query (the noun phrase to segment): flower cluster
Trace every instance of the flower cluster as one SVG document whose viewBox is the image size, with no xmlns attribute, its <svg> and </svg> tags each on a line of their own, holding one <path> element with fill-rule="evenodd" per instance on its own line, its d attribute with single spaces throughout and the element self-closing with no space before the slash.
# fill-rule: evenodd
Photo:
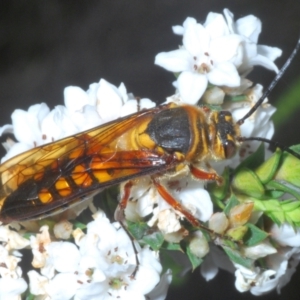
<svg viewBox="0 0 300 300">
<path fill-rule="evenodd" d="M 154 107 L 156 104 L 149 99 L 145 98 L 139 100 L 135 99 L 133 95 L 127 93 L 125 85 L 123 83 L 118 87 L 111 84 L 102 78 L 98 83 L 92 83 L 86 92 L 79 87 L 71 86 L 64 89 L 64 99 L 65 105 L 59 105 L 50 111 L 49 107 L 44 103 L 33 105 L 26 111 L 20 109 L 16 109 L 11 116 L 12 120 L 12 124 L 3 125 L 0 129 L 0 135 L 9 133 L 14 135 L 18 142 L 15 143 L 10 140 L 4 145 L 7 151 L 7 155 L 1 159 L 2 163 L 12 157 L 27 150 L 83 131 L 138 111 L 138 109 L 145 109 Z"/>
<path fill-rule="evenodd" d="M 143 299 L 143 295 L 148 294 L 149 299 L 163 297 L 166 293 L 166 283 L 162 288 L 159 284 L 162 268 L 158 258 L 158 254 L 147 247 L 142 248 L 135 243 L 136 255 L 127 234 L 118 223 L 111 223 L 102 212 L 98 211 L 94 216 L 95 220 L 89 223 L 85 234 L 80 228 L 73 229 L 73 225 L 67 221 L 56 223 L 53 229 L 55 236 L 51 237 L 49 233 L 49 227 L 45 225 L 40 228 L 40 233 L 30 236 L 30 240 L 25 239 L 16 232 L 5 227 L 1 227 L 2 233 L 1 238 L 7 240 L 7 245 L 1 248 L 2 269 L 0 283 L 2 287 L 1 292 L 1 298 L 20 299 L 18 295 L 25 291 L 27 287 L 25 280 L 21 278 L 22 273 L 17 264 L 20 260 L 17 256 L 16 250 L 10 254 L 13 249 L 31 248 L 33 256 L 32 266 L 36 269 L 28 272 L 30 293 L 38 299 L 100 299 L 114 299 L 120 297 L 126 299 Z M 67 241 L 72 234 L 76 244 Z M 163 275 L 163 280 L 167 280 L 170 274 Z M 137 257 L 139 261 L 138 267 L 136 261 Z M 60 241 L 56 241 L 59 237 Z"/>
<path fill-rule="evenodd" d="M 206 90 L 209 83 L 215 86 L 225 86 L 229 88 L 240 88 L 243 82 L 243 78 L 250 72 L 255 65 L 260 65 L 274 71 L 279 71 L 273 61 L 282 54 L 279 48 L 257 45 L 258 37 L 261 31 L 261 24 L 260 20 L 251 15 L 244 17 L 234 22 L 233 15 L 228 9 L 224 9 L 224 15 L 216 13 L 209 13 L 203 25 L 198 23 L 194 18 L 187 18 L 184 22 L 182 26 L 173 26 L 173 32 L 182 36 L 183 45 L 177 50 L 159 53 L 154 60 L 156 64 L 168 70 L 176 73 L 180 73 L 175 83 L 181 97 L 184 102 L 193 104 L 197 103 Z"/>
<path fill-rule="evenodd" d="M 285 181 L 300 188 L 299 161 L 278 151 L 264 161 L 264 147 L 259 147 L 259 142 L 248 141 L 243 143 L 234 157 L 226 160 L 196 161 L 192 165 L 207 172 L 213 169 L 224 178 L 221 182 L 209 184 L 195 179 L 187 166 L 160 176 L 159 183 L 196 219 L 205 224 L 206 232 L 187 225 L 182 213 L 167 203 L 150 176 L 144 176 L 131 180 L 131 190 L 127 190 L 127 182 L 123 182 L 120 187 L 121 198 L 128 198 L 125 214 L 127 225 L 126 231 L 117 223 L 111 223 L 101 211 L 94 213 L 94 220 L 87 224 L 85 229 L 75 228 L 67 221 L 57 222 L 50 231 L 48 225 L 37 229 L 35 223 L 17 223 L 0 227 L 0 298 L 21 299 L 21 294 L 28 288 L 34 299 L 146 299 L 164 299 L 171 279 L 171 271 L 161 275 L 162 269 L 158 255 L 160 248 L 185 251 L 194 269 L 201 264 L 201 273 L 206 280 L 214 279 L 220 267 L 236 275 L 236 287 L 240 292 L 249 291 L 256 296 L 277 288 L 278 292 L 288 282 L 300 259 L 299 230 L 292 230 L 300 226 L 300 212 L 299 197 L 292 187 L 279 183 Z M 223 14 L 209 13 L 204 24 L 200 24 L 193 18 L 187 18 L 181 26 L 173 26 L 173 33 L 182 36 L 182 46 L 177 50 L 159 53 L 154 63 L 176 74 L 175 94 L 167 98 L 167 103 L 174 102 L 178 105 L 199 105 L 211 110 L 228 110 L 236 121 L 240 120 L 262 96 L 262 85 L 254 85 L 246 77 L 255 65 L 260 65 L 275 72 L 279 71 L 273 61 L 282 54 L 279 48 L 256 44 L 262 27 L 260 20 L 250 15 L 235 21 L 231 12 L 226 8 Z M 12 123 L 0 128 L 0 135 L 8 133 L 15 135 L 17 142 L 8 139 L 4 145 L 7 151 L 2 163 L 22 152 L 58 140 L 141 110 L 153 108 L 156 104 L 148 99 L 135 99 L 132 94 L 128 94 L 124 84 L 117 87 L 102 79 L 97 83 L 93 83 L 86 92 L 78 87 L 67 87 L 64 93 L 66 105 L 60 105 L 51 110 L 44 103 L 31 106 L 28 111 L 16 110 L 12 115 Z M 271 138 L 275 127 L 270 119 L 275 110 L 266 100 L 240 128 L 241 136 Z M 22 277 L 22 271 L 19 265 L 22 255 L 19 249 L 31 248 L 33 255 L 32 265 L 35 269 L 28 272 L 29 284 Z M 261 226 L 265 215 L 273 222 L 268 228 Z M 131 241 L 128 232 L 137 240 Z M 291 174 L 291 164 L 296 170 Z M 287 194 L 295 197 L 285 199 Z M 82 204 L 86 206 L 91 202 L 87 201 Z"/>
</svg>

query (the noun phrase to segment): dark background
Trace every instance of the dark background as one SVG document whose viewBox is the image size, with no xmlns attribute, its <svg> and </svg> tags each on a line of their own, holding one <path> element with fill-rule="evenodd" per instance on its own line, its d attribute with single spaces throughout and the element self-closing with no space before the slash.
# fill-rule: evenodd
<svg viewBox="0 0 300 300">
<path fill-rule="evenodd" d="M 69 85 L 77 85 L 86 90 L 89 84 L 103 78 L 118 86 L 123 81 L 129 92 L 133 92 L 136 96 L 147 97 L 157 102 L 161 102 L 169 95 L 173 93 L 172 83 L 173 79 L 172 74 L 153 64 L 154 57 L 158 52 L 176 49 L 181 42 L 180 37 L 172 35 L 171 25 L 180 25 L 188 15 L 194 17 L 200 22 L 204 22 L 208 11 L 220 12 L 227 6 L 234 14 L 236 19 L 252 13 L 263 21 L 263 32 L 260 37 L 260 43 L 281 48 L 284 52 L 281 58 L 277 60 L 277 65 L 281 66 L 292 50 L 300 32 L 300 1 L 290 0 L 233 0 L 229 1 L 203 0 L 194 1 L 188 0 L 156 1 L 152 0 L 62 1 L 57 0 L 43 1 L 1 0 L 0 8 L 0 125 L 10 123 L 10 115 L 15 108 L 27 109 L 29 105 L 45 101 L 51 108 L 63 102 L 63 88 Z M 255 299 L 250 293 L 241 294 L 235 291 L 233 276 L 221 271 L 216 279 L 208 283 L 204 282 L 197 269 L 184 287 L 171 289 L 167 299 Z M 294 115 L 280 128 L 276 131 L 275 140 L 287 145 L 299 143 L 299 111 L 295 111 Z M 277 99 L 299 75 L 300 54 L 271 95 L 270 101 L 275 104 Z M 299 299 L 299 284 L 300 276 L 296 275 L 279 297 L 275 292 L 259 299 Z M 252 73 L 251 79 L 266 86 L 275 74 L 261 68 Z"/>
</svg>

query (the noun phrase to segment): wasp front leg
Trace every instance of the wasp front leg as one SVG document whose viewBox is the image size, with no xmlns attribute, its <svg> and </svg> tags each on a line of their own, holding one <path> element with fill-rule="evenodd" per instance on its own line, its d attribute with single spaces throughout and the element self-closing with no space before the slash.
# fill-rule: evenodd
<svg viewBox="0 0 300 300">
<path fill-rule="evenodd" d="M 189 167 L 192 175 L 197 179 L 207 181 L 216 181 L 218 185 L 221 185 L 223 182 L 223 178 L 220 176 L 208 165 L 210 169 L 210 171 L 203 170 L 198 168 L 191 164 Z"/>
</svg>

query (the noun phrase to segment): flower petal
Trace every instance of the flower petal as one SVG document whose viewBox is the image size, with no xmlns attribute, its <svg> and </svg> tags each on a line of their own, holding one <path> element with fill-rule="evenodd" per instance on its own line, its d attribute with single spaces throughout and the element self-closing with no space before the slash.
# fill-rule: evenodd
<svg viewBox="0 0 300 300">
<path fill-rule="evenodd" d="M 270 233 L 273 239 L 278 243 L 283 246 L 298 247 L 300 247 L 300 229 L 296 229 L 292 227 L 292 226 L 288 224 L 284 224 L 280 226 L 279 226 L 275 224 L 271 227 Z"/>
<path fill-rule="evenodd" d="M 21 142 L 25 143 L 33 147 L 39 145 L 43 143 L 42 135 L 40 129 L 40 123 L 43 118 L 50 112 L 49 107 L 44 103 L 33 105 L 29 107 L 28 111 L 23 111 L 25 110 L 18 109 L 14 111 L 11 117 L 12 119 L 12 123 L 14 127 L 14 134 L 17 140 Z"/>
<path fill-rule="evenodd" d="M 183 36 L 183 44 L 185 48 L 190 54 L 192 57 L 197 56 L 200 54 L 209 52 L 209 46 L 210 38 L 209 33 L 201 24 L 197 23 L 198 24 L 189 24 L 186 28 L 185 32 Z"/>
<path fill-rule="evenodd" d="M 221 62 L 223 63 L 218 63 L 212 71 L 207 74 L 207 75 L 209 82 L 215 85 L 221 86 L 223 85 L 231 87 L 235 87 L 239 86 L 241 81 L 238 73 L 236 69 L 232 63 L 228 62 Z"/>
<path fill-rule="evenodd" d="M 216 38 L 223 37 L 221 36 L 229 35 L 230 32 L 229 31 L 228 26 L 222 14 L 210 12 L 207 16 L 205 23 L 203 25 L 209 33 L 212 40 Z"/>
<path fill-rule="evenodd" d="M 107 122 L 115 119 L 120 117 L 121 110 L 122 104 L 123 106 L 123 101 L 121 97 L 121 93 L 119 91 L 116 87 L 105 80 L 101 79 L 99 83 L 99 87 L 97 93 L 97 110 L 103 122 Z"/>
<path fill-rule="evenodd" d="M 282 50 L 276 47 L 272 47 L 264 45 L 257 45 L 257 53 L 264 56 L 273 61 L 282 55 Z"/>
<path fill-rule="evenodd" d="M 258 36 L 260 35 L 262 26 L 261 20 L 256 17 L 252 15 L 249 15 L 244 17 L 237 20 L 236 23 L 236 33 L 248 38 L 249 39 L 253 42 L 256 43 L 258 42 Z"/>
<path fill-rule="evenodd" d="M 213 212 L 213 205 L 209 194 L 198 181 L 191 179 L 188 182 L 187 187 L 180 190 L 177 195 L 175 193 L 177 199 L 181 199 L 183 205 L 192 211 L 196 209 L 195 213 L 193 215 L 198 219 L 205 222 L 210 218 Z"/>
<path fill-rule="evenodd" d="M 242 40 L 240 36 L 233 34 L 231 35 L 222 37 L 212 40 L 210 44 L 210 54 L 214 63 L 226 62 L 230 62 L 232 63 L 237 67 L 241 66 L 243 55 Z"/>
<path fill-rule="evenodd" d="M 177 82 L 178 86 L 179 93 L 182 99 L 185 103 L 192 104 L 196 104 L 199 100 L 203 94 L 206 89 L 208 81 L 206 76 L 201 74 L 189 72 L 182 72 L 178 78 Z"/>
<path fill-rule="evenodd" d="M 155 60 L 155 64 L 160 66 L 171 72 L 181 72 L 190 69 L 193 63 L 191 54 L 187 51 L 183 49 L 178 49 L 180 50 L 176 50 L 168 52 L 162 52 L 156 55 Z"/>
<path fill-rule="evenodd" d="M 89 99 L 87 94 L 84 90 L 79 87 L 75 86 L 69 86 L 64 89 L 64 102 L 67 109 L 72 112 L 78 111 L 82 109 L 84 105 L 88 104 L 89 103 Z"/>
</svg>

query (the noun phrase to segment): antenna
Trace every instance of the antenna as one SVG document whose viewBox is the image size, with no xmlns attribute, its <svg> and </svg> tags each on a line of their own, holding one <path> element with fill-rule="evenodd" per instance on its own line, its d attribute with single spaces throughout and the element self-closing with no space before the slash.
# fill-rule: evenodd
<svg viewBox="0 0 300 300">
<path fill-rule="evenodd" d="M 279 143 L 265 138 L 259 137 L 247 137 L 249 138 L 243 137 L 238 137 L 238 141 L 242 142 L 252 140 L 254 140 L 268 143 L 268 144 L 272 145 L 277 148 L 280 148 L 281 150 L 291 154 L 292 155 L 299 159 L 300 159 L 300 154 L 289 148 Z"/>
<path fill-rule="evenodd" d="M 237 121 L 237 125 L 242 125 L 246 119 L 250 117 L 257 109 L 262 103 L 269 95 L 278 82 L 285 72 L 286 70 L 289 66 L 296 55 L 300 48 L 300 38 L 299 38 L 295 47 L 293 51 L 283 66 L 279 71 L 267 89 L 252 108 L 250 109 L 248 113 L 239 120 Z"/>
</svg>

